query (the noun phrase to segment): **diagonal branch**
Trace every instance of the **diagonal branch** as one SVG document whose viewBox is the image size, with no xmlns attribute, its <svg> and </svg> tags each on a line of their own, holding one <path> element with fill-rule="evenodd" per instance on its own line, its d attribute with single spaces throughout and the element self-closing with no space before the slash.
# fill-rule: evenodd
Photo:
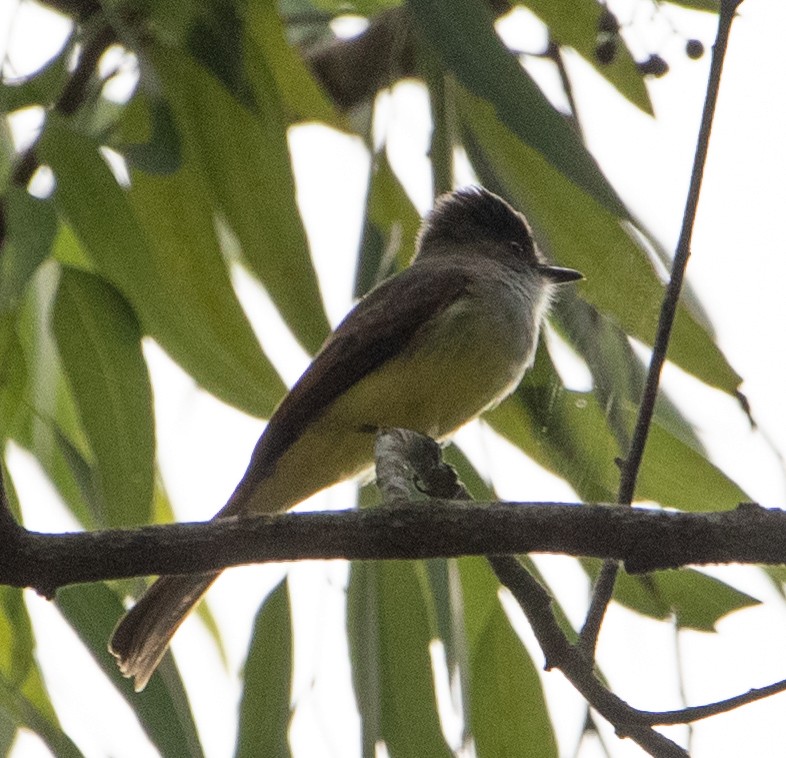
<svg viewBox="0 0 786 758">
<path fill-rule="evenodd" d="M 621 462 L 621 475 L 618 497 L 618 504 L 629 506 L 632 502 L 657 398 L 662 369 L 664 365 L 690 252 L 690 247 L 714 114 L 720 86 L 720 81 L 732 23 L 737 8 L 743 0 L 722 0 L 707 89 L 682 225 L 670 277 L 663 300 L 651 359 L 635 427 L 626 459 Z M 593 657 L 602 620 L 612 596 L 619 566 L 613 562 L 606 562 L 602 569 L 595 586 L 587 618 L 581 633 L 581 645 L 585 652 Z"/>
</svg>

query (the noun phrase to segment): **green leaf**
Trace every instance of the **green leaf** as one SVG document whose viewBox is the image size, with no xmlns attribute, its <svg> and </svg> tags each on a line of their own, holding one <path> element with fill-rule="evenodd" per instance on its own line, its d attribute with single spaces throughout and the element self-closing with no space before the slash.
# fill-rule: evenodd
<svg viewBox="0 0 786 758">
<path fill-rule="evenodd" d="M 485 414 L 484 419 L 500 434 L 541 465 L 567 480 L 585 502 L 612 502 L 615 498 L 619 472 L 613 461 L 621 453 L 595 397 L 589 393 L 570 392 L 564 389 L 545 349 L 541 346 L 537 352 L 535 364 L 514 394 L 495 409 Z"/>
<path fill-rule="evenodd" d="M 484 559 L 464 558 L 459 560 L 465 599 L 465 614 L 470 648 L 469 705 L 472 732 L 479 756 L 557 756 L 557 746 L 538 673 L 525 647 L 512 628 L 497 596 L 498 583 Z"/>
<path fill-rule="evenodd" d="M 35 658 L 33 631 L 24 601 L 22 589 L 11 587 L 0 587 L 0 656 L 0 674 L 8 685 L 15 688 L 29 703 L 33 705 L 38 713 L 53 724 L 57 724 L 57 717 L 50 700 Z"/>
<path fill-rule="evenodd" d="M 355 296 L 360 297 L 397 270 L 406 267 L 414 251 L 421 218 L 390 166 L 385 153 L 376 153 L 370 174 L 363 233 L 357 266 L 354 289 Z"/>
<path fill-rule="evenodd" d="M 540 348 L 536 356 L 536 362 L 516 392 L 497 408 L 487 413 L 484 418 L 495 430 L 540 464 L 567 480 L 585 502 L 615 502 L 619 473 L 613 461 L 623 453 L 609 428 L 604 411 L 593 394 L 565 390 L 545 350 Z M 735 507 L 740 501 L 751 500 L 740 487 L 683 439 L 667 430 L 657 418 L 652 424 L 636 490 L 636 500 L 652 500 L 665 506 L 695 511 Z M 632 428 L 635 409 L 629 405 L 625 408 L 624 427 Z"/>
<path fill-rule="evenodd" d="M 153 55 L 156 71 L 161 77 L 183 139 L 186 158 L 200 166 L 218 209 L 222 211 L 240 243 L 244 260 L 264 285 L 294 333 L 309 351 L 317 352 L 329 330 L 308 250 L 306 237 L 295 201 L 295 190 L 286 138 L 286 124 L 274 76 L 258 59 L 253 83 L 260 106 L 257 113 L 253 113 L 230 94 L 219 82 L 192 59 L 175 50 L 159 50 Z"/>
<path fill-rule="evenodd" d="M 215 239 L 210 206 L 201 199 L 198 179 L 184 170 L 168 177 L 137 174 L 130 196 L 119 187 L 91 141 L 74 133 L 51 117 L 40 146 L 42 156 L 52 167 L 57 177 L 56 201 L 99 271 L 121 291 L 134 309 L 144 329 L 204 387 L 222 399 L 258 416 L 269 416 L 285 388 L 262 353 L 235 295 Z"/>
<path fill-rule="evenodd" d="M 245 668 L 243 693 L 240 705 L 239 728 L 235 754 L 236 758 L 252 758 L 260 755 L 261 749 L 268 758 L 287 758 L 292 755 L 288 742 L 288 732 L 291 715 L 292 643 L 291 615 L 286 581 L 282 581 L 270 594 L 257 614 Z"/>
<path fill-rule="evenodd" d="M 640 576 L 631 576 L 622 571 L 619 576 L 614 595 L 616 601 L 637 612 L 656 619 L 662 620 L 674 615 L 680 627 L 709 632 L 715 631 L 715 625 L 723 617 L 737 610 L 759 604 L 759 600 L 730 586 L 723 581 L 691 569 L 683 569 L 678 571 L 662 571 Z"/>
<path fill-rule="evenodd" d="M 39 105 L 45 107 L 50 106 L 61 91 L 69 75 L 68 66 L 68 59 L 73 50 L 74 37 L 72 36 L 60 52 L 42 67 L 30 76 L 10 83 L 6 81 L 0 84 L 0 113 L 7 114 L 31 106 Z"/>
<path fill-rule="evenodd" d="M 5 719 L 19 727 L 24 727 L 36 733 L 58 758 L 81 758 L 82 754 L 76 746 L 55 721 L 51 720 L 48 715 L 43 713 L 13 685 L 9 683 L 4 675 L 0 674 L 0 713 L 4 715 Z"/>
<path fill-rule="evenodd" d="M 584 273 L 587 280 L 577 285 L 580 295 L 602 312 L 610 316 L 629 335 L 651 346 L 655 334 L 664 289 L 645 253 L 624 229 L 625 213 L 611 212 L 559 174 L 536 152 L 516 138 L 497 118 L 489 105 L 465 91 L 457 104 L 468 131 L 465 141 L 472 162 L 484 184 L 505 194 L 526 214 L 543 249 L 562 264 L 576 268 Z M 678 310 L 668 354 L 669 359 L 709 385 L 734 395 L 741 381 L 703 326 L 681 305 Z"/>
<path fill-rule="evenodd" d="M 512 54 L 506 49 L 494 30 L 492 13 L 487 4 L 469 0 L 407 0 L 418 30 L 441 58 L 445 66 L 467 90 L 484 101 L 488 109 L 524 143 L 540 153 L 550 164 L 602 206 L 621 216 L 627 215 L 624 205 L 573 128 L 552 105 Z"/>
<path fill-rule="evenodd" d="M 57 227 L 57 219 L 52 203 L 34 198 L 23 189 L 12 185 L 5 194 L 5 206 L 7 234 L 0 258 L 0 312 L 11 310 L 16 307 L 30 278 L 38 266 L 48 255 L 51 249 Z"/>
<path fill-rule="evenodd" d="M 748 502 L 752 499 L 746 492 L 703 455 L 669 432 L 657 419 L 651 425 L 637 486 L 637 499 L 655 500 L 665 506 L 696 512 L 735 508 L 740 502 Z"/>
<path fill-rule="evenodd" d="M 123 154 L 128 163 L 135 168 L 153 174 L 169 174 L 175 172 L 182 164 L 181 141 L 171 108 L 164 98 L 157 96 L 149 96 L 144 92 L 139 92 L 126 107 L 118 124 L 116 139 L 112 143 L 113 147 Z"/>
<path fill-rule="evenodd" d="M 599 63 L 595 54 L 599 21 L 605 6 L 593 0 L 524 0 L 523 4 L 529 8 L 548 26 L 550 34 L 559 45 L 572 47 L 622 94 L 633 104 L 649 115 L 654 115 L 651 102 L 642 76 L 639 72 L 623 37 L 616 35 L 617 52 L 612 62 L 608 64 Z"/>
<path fill-rule="evenodd" d="M 119 293 L 103 279 L 88 273 L 64 267 L 52 313 L 52 328 L 58 348 L 96 463 L 105 512 L 100 522 L 102 526 L 119 527 L 150 522 L 152 501 L 155 445 L 151 386 L 141 347 L 141 333 L 133 312 Z"/>
<path fill-rule="evenodd" d="M 28 412 L 24 405 L 28 374 L 23 351 L 16 330 L 16 313 L 0 313 L 0 439 L 17 436 Z"/>
<path fill-rule="evenodd" d="M 203 753 L 183 685 L 170 652 L 166 655 L 143 692 L 135 694 L 132 682 L 121 675 L 106 646 L 113 629 L 124 609 L 117 595 L 104 584 L 88 584 L 60 589 L 57 594 L 56 604 L 106 675 L 130 705 L 146 734 L 163 755 L 201 758 Z"/>
<path fill-rule="evenodd" d="M 720 0 L 669 0 L 677 5 L 696 10 L 705 11 L 716 13 L 720 12 Z"/>
<path fill-rule="evenodd" d="M 287 41 L 279 13 L 273 3 L 252 3 L 246 7 L 246 22 L 248 30 L 246 65 L 250 79 L 253 83 L 259 73 L 259 62 L 263 57 L 274 78 L 276 87 L 290 119 L 301 121 L 317 120 L 337 128 L 344 128 L 344 120 L 306 66 L 303 59 Z M 266 100 L 259 102 L 266 107 Z"/>
<path fill-rule="evenodd" d="M 436 708 L 435 692 L 429 650 L 431 635 L 428 613 L 414 563 L 393 561 L 375 563 L 353 562 L 348 593 L 348 625 L 351 659 L 356 698 L 362 721 L 364 756 L 373 756 L 375 743 L 383 739 L 392 758 L 410 758 L 450 756 L 451 752 L 442 733 Z"/>
<path fill-rule="evenodd" d="M 628 338 L 614 322 L 577 296 L 574 290 L 565 288 L 561 293 L 552 313 L 568 339 L 584 360 L 593 377 L 593 390 L 606 414 L 607 423 L 614 434 L 621 450 L 627 450 L 633 429 L 634 417 L 627 411 L 638 404 L 643 393 L 646 371 L 643 363 L 633 350 Z M 662 390 L 656 404 L 656 418 L 668 429 L 696 451 L 706 456 L 704 448 L 690 424 Z"/>
<path fill-rule="evenodd" d="M 59 355 L 50 328 L 50 316 L 61 269 L 52 261 L 41 266 L 31 280 L 19 311 L 17 332 L 26 374 L 24 394 L 20 402 L 13 437 L 19 444 L 32 452 L 38 460 L 75 517 L 87 528 L 94 528 L 98 525 L 95 517 L 97 511 L 89 509 L 95 504 L 86 496 L 88 492 L 96 492 L 93 487 L 92 456 L 70 389 L 65 379 Z"/>
</svg>

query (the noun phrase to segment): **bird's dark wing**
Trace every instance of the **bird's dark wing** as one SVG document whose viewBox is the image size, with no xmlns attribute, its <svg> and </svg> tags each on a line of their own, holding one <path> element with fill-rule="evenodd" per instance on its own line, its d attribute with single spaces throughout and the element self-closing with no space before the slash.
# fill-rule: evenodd
<svg viewBox="0 0 786 758">
<path fill-rule="evenodd" d="M 469 278 L 461 268 L 423 262 L 409 268 L 375 288 L 353 309 L 326 342 L 311 364 L 276 410 L 254 451 L 249 468 L 256 475 L 265 475 L 282 455 L 332 402 L 357 382 L 400 353 L 424 324 L 467 292 Z"/>
</svg>

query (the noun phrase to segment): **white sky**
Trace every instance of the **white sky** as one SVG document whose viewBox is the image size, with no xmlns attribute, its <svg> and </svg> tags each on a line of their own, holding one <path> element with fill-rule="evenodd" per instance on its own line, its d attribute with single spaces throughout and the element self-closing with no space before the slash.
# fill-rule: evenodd
<svg viewBox="0 0 786 758">
<path fill-rule="evenodd" d="M 786 453 L 786 361 L 782 331 L 786 322 L 786 243 L 776 224 L 786 201 L 786 99 L 783 94 L 782 38 L 786 24 L 786 5 L 768 0 L 744 0 L 732 34 L 688 274 L 716 326 L 720 344 L 741 376 L 756 419 L 781 454 Z M 622 101 L 578 59 L 569 61 L 589 145 L 622 196 L 671 249 L 678 234 L 709 60 L 689 61 L 680 52 L 681 41 L 660 27 L 653 42 L 672 67 L 670 75 L 649 85 L 658 118 L 653 121 Z M 163 472 L 180 518 L 197 519 L 211 517 L 243 472 L 251 448 L 262 427 L 200 392 L 151 345 L 147 351 L 156 382 L 156 411 Z M 300 564 L 290 571 L 298 591 L 309 601 L 299 603 L 295 697 L 299 706 L 292 737 L 297 756 L 356 756 L 358 721 L 351 705 L 351 687 L 342 662 L 344 565 Z M 299 127 L 291 131 L 299 195 L 331 319 L 335 323 L 350 305 L 351 281 L 368 161 L 357 141 L 318 127 Z M 738 613 L 720 623 L 718 636 L 684 632 L 681 641 L 690 704 L 723 698 L 786 676 L 784 605 L 753 569 L 725 569 L 712 572 L 768 602 L 766 606 Z M 106 683 L 50 606 L 31 595 L 30 608 L 38 628 L 55 635 L 39 646 L 39 655 L 64 726 L 90 757 L 154 755 L 123 702 Z M 671 369 L 665 378 L 681 406 L 699 428 L 716 461 L 754 497 L 770 507 L 784 507 L 786 484 L 777 458 L 726 397 Z M 613 607 L 600 642 L 601 665 L 622 696 L 647 708 L 679 707 L 671 629 Z M 175 645 L 210 757 L 232 754 L 237 685 L 211 653 L 199 623 L 189 619 Z M 692 753 L 697 756 L 782 755 L 786 747 L 783 695 L 700 724 Z M 386 102 L 390 156 L 421 212 L 429 206 L 427 113 L 422 93 L 404 84 Z M 282 572 L 278 567 L 254 567 L 228 572 L 208 596 L 227 640 L 233 673 L 240 669 L 251 622 L 260 598 Z M 487 463 L 503 496 L 516 499 L 569 498 L 570 490 L 505 447 L 497 448 L 491 434 L 473 429 L 460 435 L 475 459 Z M 53 493 L 38 481 L 32 459 L 17 450 L 9 460 L 23 502 L 40 504 L 25 511 L 30 527 L 53 531 L 70 526 Z M 268 344 L 270 309 L 251 282 L 239 274 L 236 285 L 265 343 L 290 383 L 305 366 L 306 356 L 293 356 L 287 343 Z M 586 583 L 572 561 L 550 556 L 539 561 L 578 624 L 586 601 Z M 564 738 L 562 755 L 572 754 L 581 702 L 556 673 L 543 678 Z M 668 8 L 668 15 L 686 36 L 701 37 L 709 51 L 714 29 L 712 18 Z M 640 756 L 640 750 L 605 733 L 614 756 Z M 345 507 L 352 491 L 347 486 L 330 492 L 320 505 Z M 20 740 L 15 756 L 46 755 L 35 737 Z M 620 19 L 643 13 L 643 3 L 618 3 Z M 526 624 L 517 624 L 538 662 Z M 0 16 L 0 45 L 11 24 Z M 526 483 L 505 473 L 525 470 Z M 24 29 L 18 16 L 14 33 L 22 38 Z"/>
</svg>

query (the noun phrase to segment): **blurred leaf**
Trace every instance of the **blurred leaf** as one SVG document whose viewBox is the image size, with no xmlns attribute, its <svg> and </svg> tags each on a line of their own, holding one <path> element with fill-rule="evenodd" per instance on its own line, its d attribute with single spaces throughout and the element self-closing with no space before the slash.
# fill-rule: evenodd
<svg viewBox="0 0 786 758">
<path fill-rule="evenodd" d="M 479 756 L 557 756 L 557 746 L 538 674 L 525 647 L 512 628 L 497 596 L 499 584 L 484 559 L 462 558 L 459 562 L 465 600 L 465 615 L 470 649 L 469 706 L 471 729 Z"/>
<path fill-rule="evenodd" d="M 56 604 L 105 674 L 124 697 L 136 715 L 144 731 L 163 755 L 201 758 L 203 754 L 184 688 L 171 655 L 167 653 L 143 692 L 135 694 L 132 682 L 121 675 L 112 657 L 107 651 L 107 642 L 124 609 L 117 595 L 105 585 L 97 583 L 61 588 L 57 593 Z"/>
<path fill-rule="evenodd" d="M 74 754 L 75 749 L 68 738 L 59 731 L 58 720 L 48 694 L 35 658 L 35 646 L 32 627 L 23 598 L 23 590 L 15 587 L 0 586 L 0 714 L 6 715 L 5 724 L 7 730 L 11 724 L 10 733 L 12 737 L 18 726 L 27 726 L 37 732 L 50 748 L 60 744 L 67 753 Z M 10 501 L 16 501 L 10 477 L 4 477 Z M 0 734 L 0 747 L 4 738 Z"/>
<path fill-rule="evenodd" d="M 401 5 L 401 0 L 348 0 L 313 0 L 313 6 L 317 8 L 321 8 L 338 15 L 342 15 L 353 11 L 360 15 L 367 16 L 371 16 L 383 10 Z"/>
<path fill-rule="evenodd" d="M 186 50 L 235 97 L 242 102 L 251 102 L 251 87 L 243 64 L 244 32 L 244 24 L 241 15 L 241 4 L 227 3 L 220 0 L 200 0 L 194 7 L 187 30 Z M 178 45 L 178 50 L 182 49 L 182 45 Z"/>
<path fill-rule="evenodd" d="M 576 268 L 585 274 L 586 280 L 577 285 L 580 295 L 601 311 L 613 318 L 626 333 L 651 346 L 654 337 L 664 289 L 645 253 L 624 230 L 621 223 L 625 217 L 608 211 L 550 167 L 541 156 L 518 140 L 499 122 L 489 105 L 465 91 L 457 104 L 469 130 L 465 143 L 474 166 L 485 185 L 509 195 L 514 204 L 525 212 L 544 250 L 562 264 Z M 678 310 L 668 356 L 670 360 L 708 384 L 734 395 L 741 381 L 705 329 L 695 321 L 683 305 Z"/>
<path fill-rule="evenodd" d="M 360 297 L 397 270 L 405 267 L 414 253 L 417 236 L 421 221 L 420 216 L 391 168 L 384 152 L 375 154 L 369 179 L 364 226 L 355 277 L 354 296 Z"/>
<path fill-rule="evenodd" d="M 662 620 L 674 615 L 680 627 L 709 632 L 715 631 L 715 624 L 723 617 L 737 610 L 759 604 L 759 600 L 738 590 L 719 580 L 691 569 L 683 569 L 676 571 L 661 571 L 641 576 L 632 576 L 621 571 L 615 589 L 614 599 L 632 610 L 655 619 Z"/>
<path fill-rule="evenodd" d="M 711 12 L 718 13 L 720 9 L 720 0 L 669 0 L 677 5 L 692 9 Z"/>
<path fill-rule="evenodd" d="M 65 451 L 79 457 L 82 467 L 89 470 L 92 464 L 91 454 L 70 389 L 65 380 L 59 355 L 49 328 L 51 322 L 50 315 L 60 273 L 59 266 L 53 262 L 47 262 L 39 268 L 31 280 L 20 309 L 17 331 L 27 378 L 24 395 L 19 406 L 18 422 L 14 432 L 14 440 L 32 452 L 74 515 L 85 528 L 98 526 L 86 506 L 82 482 L 77 481 Z"/>
<path fill-rule="evenodd" d="M 51 118 L 39 149 L 57 176 L 56 200 L 99 270 L 122 292 L 132 305 L 143 326 L 197 381 L 218 397 L 258 416 L 268 416 L 283 393 L 282 383 L 262 353 L 234 294 L 216 243 L 209 207 L 199 202 L 198 181 L 184 170 L 166 178 L 137 174 L 130 198 L 120 187 L 90 141 Z"/>
<path fill-rule="evenodd" d="M 616 54 L 613 61 L 607 64 L 600 64 L 595 53 L 599 20 L 606 7 L 595 0 L 522 0 L 521 4 L 533 11 L 548 27 L 551 35 L 559 45 L 572 47 L 628 100 L 649 115 L 654 115 L 651 102 L 642 75 L 638 70 L 622 35 L 616 35 Z"/>
<path fill-rule="evenodd" d="M 57 226 L 56 214 L 51 203 L 33 197 L 19 187 L 13 186 L 8 188 L 5 197 L 5 206 L 7 234 L 0 256 L 0 312 L 12 309 L 17 305 L 30 278 L 38 266 L 48 255 L 51 249 Z"/>
<path fill-rule="evenodd" d="M 18 727 L 24 727 L 29 729 L 39 736 L 57 758 L 81 758 L 82 754 L 77 747 L 59 726 L 56 721 L 51 720 L 48 715 L 43 713 L 11 683 L 7 681 L 4 675 L 0 674 L 0 710 L 6 718 Z"/>
<path fill-rule="evenodd" d="M 444 65 L 472 93 L 483 100 L 487 108 L 521 140 L 542 155 L 550 164 L 602 206 L 620 216 L 627 216 L 626 209 L 575 131 L 566 120 L 552 105 L 512 54 L 506 49 L 494 30 L 492 13 L 487 4 L 469 0 L 408 0 L 418 30 L 442 59 Z"/>
<path fill-rule="evenodd" d="M 28 378 L 24 355 L 16 330 L 16 318 L 14 313 L 0 313 L 0 439 L 18 435 L 20 426 L 28 411 L 24 406 L 25 395 Z"/>
<path fill-rule="evenodd" d="M 59 454 L 57 460 L 62 460 L 71 476 L 67 481 L 68 486 L 75 485 L 80 496 L 78 502 L 69 502 L 71 512 L 82 526 L 92 529 L 96 529 L 107 525 L 107 509 L 105 504 L 97 470 L 55 424 L 51 430 Z M 58 481 L 63 479 L 62 475 L 55 480 L 56 488 L 61 489 Z"/>
<path fill-rule="evenodd" d="M 174 50 L 159 50 L 154 56 L 156 70 L 161 77 L 183 138 L 187 161 L 198 161 L 216 202 L 239 240 L 245 260 L 264 285 L 294 333 L 309 351 L 316 352 L 329 331 L 308 249 L 306 237 L 295 201 L 295 190 L 286 138 L 286 125 L 274 78 L 260 59 L 257 64 L 253 83 L 260 106 L 258 113 L 253 113 L 234 98 L 211 76 L 191 59 Z"/>
<path fill-rule="evenodd" d="M 52 255 L 55 260 L 65 265 L 92 273 L 96 273 L 96 267 L 90 259 L 69 225 L 61 221 L 54 241 Z"/>
<path fill-rule="evenodd" d="M 143 92 L 138 92 L 125 108 L 118 124 L 117 137 L 112 146 L 120 152 L 132 167 L 153 174 L 169 174 L 175 172 L 182 164 L 182 156 L 180 136 L 169 104 L 160 96 L 149 97 Z"/>
<path fill-rule="evenodd" d="M 290 708 L 292 680 L 292 638 L 291 615 L 286 581 L 282 581 L 267 598 L 257 614 L 243 677 L 244 682 L 242 699 L 240 704 L 239 727 L 235 754 L 236 758 L 252 758 L 259 755 L 262 749 L 266 758 L 286 758 L 292 755 L 288 742 L 288 732 L 291 715 Z"/>
<path fill-rule="evenodd" d="M 413 562 L 392 561 L 388 562 L 353 562 L 348 595 L 348 629 L 355 694 L 362 721 L 364 756 L 373 756 L 375 743 L 383 739 L 392 758 L 413 758 L 447 756 L 452 754 L 442 733 L 437 712 L 429 648 L 431 637 L 427 611 Z"/>
<path fill-rule="evenodd" d="M 15 81 L 4 81 L 0 86 L 0 113 L 7 114 L 31 106 L 37 106 L 48 107 L 53 103 L 59 94 L 69 74 L 67 66 L 68 58 L 73 49 L 74 37 L 72 36 L 60 52 L 43 66 L 31 75 Z"/>
<path fill-rule="evenodd" d="M 134 314 L 118 292 L 104 280 L 91 274 L 64 267 L 52 314 L 52 328 L 70 385 L 95 458 L 105 512 L 100 522 L 102 526 L 119 527 L 150 522 L 153 489 L 154 441 L 152 390 L 141 347 L 141 333 Z"/>
<path fill-rule="evenodd" d="M 288 113 L 288 119 L 299 121 L 320 121 L 339 129 L 344 128 L 343 118 L 315 80 L 302 58 L 287 41 L 279 13 L 273 3 L 252 3 L 246 7 L 246 22 L 248 29 L 246 65 L 252 83 L 259 74 L 260 61 L 263 57 L 275 80 L 276 88 Z M 260 100 L 258 104 L 263 108 L 267 108 L 267 100 Z"/>
</svg>

